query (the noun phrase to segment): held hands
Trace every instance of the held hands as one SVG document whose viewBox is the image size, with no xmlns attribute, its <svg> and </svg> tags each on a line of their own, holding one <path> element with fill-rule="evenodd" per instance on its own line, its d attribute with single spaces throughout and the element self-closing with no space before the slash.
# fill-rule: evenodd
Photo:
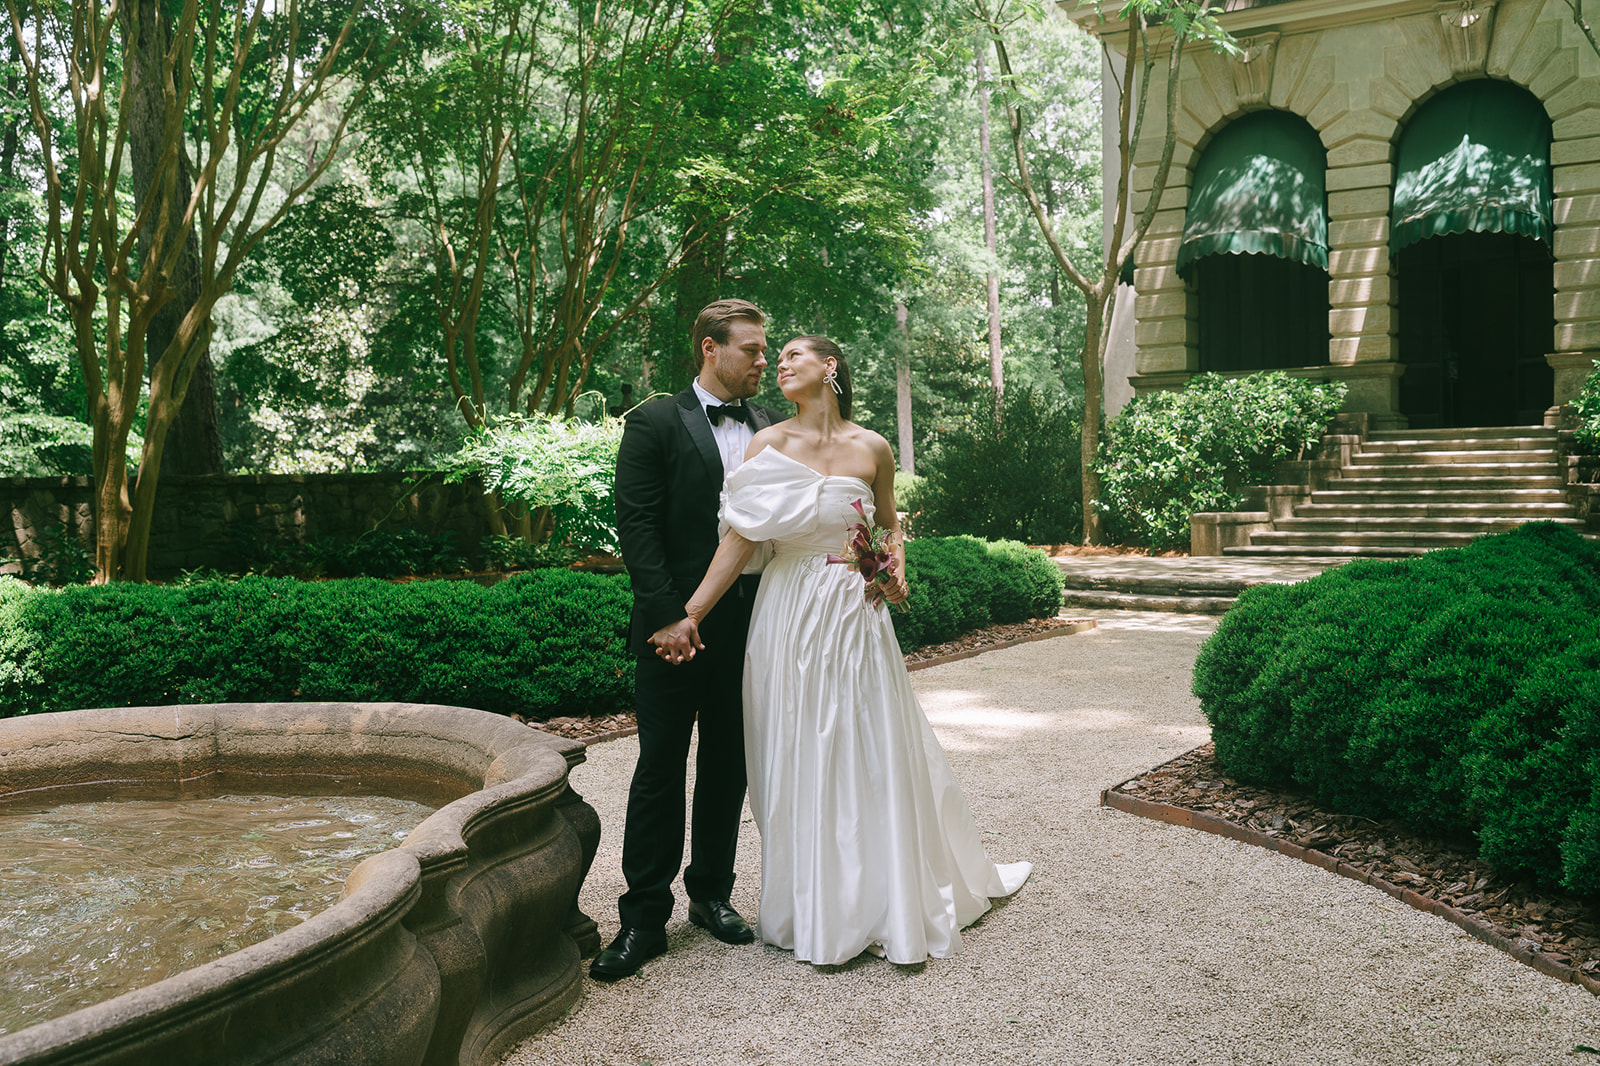
<svg viewBox="0 0 1600 1066">
<path fill-rule="evenodd" d="M 704 645 L 699 636 L 697 623 L 693 617 L 686 616 L 678 622 L 662 627 L 648 638 L 658 656 L 669 663 L 676 665 L 692 660 L 698 650 L 703 650 Z"/>
</svg>

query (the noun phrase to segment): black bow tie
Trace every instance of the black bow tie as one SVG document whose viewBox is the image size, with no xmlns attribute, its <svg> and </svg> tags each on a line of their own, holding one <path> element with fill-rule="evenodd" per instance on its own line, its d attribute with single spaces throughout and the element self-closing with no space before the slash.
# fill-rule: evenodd
<svg viewBox="0 0 1600 1066">
<path fill-rule="evenodd" d="M 742 423 L 749 424 L 750 409 L 745 405 L 708 405 L 705 410 L 712 426 L 720 426 L 726 417 Z"/>
</svg>

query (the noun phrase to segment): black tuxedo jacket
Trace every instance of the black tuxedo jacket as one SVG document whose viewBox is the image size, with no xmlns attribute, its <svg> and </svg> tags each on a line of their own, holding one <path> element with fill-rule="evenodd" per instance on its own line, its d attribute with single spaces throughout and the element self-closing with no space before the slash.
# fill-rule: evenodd
<svg viewBox="0 0 1600 1066">
<path fill-rule="evenodd" d="M 628 412 L 618 455 L 614 491 L 620 547 L 632 583 L 633 599 L 629 645 L 639 655 L 653 654 L 647 638 L 658 629 L 686 617 L 685 603 L 703 578 L 719 543 L 717 517 L 725 470 L 709 422 L 692 385 L 675 396 L 643 404 Z M 780 419 L 774 411 L 751 404 L 751 427 L 757 431 Z M 714 629 L 715 612 L 705 620 Z"/>
</svg>

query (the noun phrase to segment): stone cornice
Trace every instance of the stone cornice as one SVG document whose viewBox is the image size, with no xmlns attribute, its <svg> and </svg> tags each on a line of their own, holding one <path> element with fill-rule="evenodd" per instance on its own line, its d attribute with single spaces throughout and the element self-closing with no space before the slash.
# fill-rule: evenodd
<svg viewBox="0 0 1600 1066">
<path fill-rule="evenodd" d="M 1289 0 L 1279 3 L 1227 12 L 1218 18 L 1221 26 L 1236 37 L 1256 35 L 1267 32 L 1296 33 L 1347 25 L 1375 22 L 1407 15 L 1432 12 L 1437 5 L 1436 0 Z M 1119 36 L 1127 34 L 1128 24 L 1125 20 L 1103 19 L 1094 4 L 1080 0 L 1058 0 L 1062 10 L 1088 32 L 1114 46 Z M 1159 27 L 1152 27 L 1152 35 L 1158 43 L 1168 35 Z M 1101 10 L 1114 11 L 1116 6 L 1108 3 Z M 1190 47 L 1208 47 L 1197 43 Z"/>
</svg>

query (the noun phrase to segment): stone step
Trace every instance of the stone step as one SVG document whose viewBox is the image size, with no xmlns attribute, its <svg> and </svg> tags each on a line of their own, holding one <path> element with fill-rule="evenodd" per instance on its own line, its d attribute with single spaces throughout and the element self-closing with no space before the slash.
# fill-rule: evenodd
<svg viewBox="0 0 1600 1066">
<path fill-rule="evenodd" d="M 1339 488 L 1325 491 L 1374 492 L 1456 492 L 1561 490 L 1565 479 L 1554 474 L 1536 476 L 1497 476 L 1421 477 L 1417 478 L 1356 476 L 1344 477 L 1333 483 Z"/>
<path fill-rule="evenodd" d="M 1522 521 L 1535 521 L 1544 518 L 1574 518 L 1575 507 L 1560 501 L 1544 503 L 1492 502 L 1434 502 L 1430 501 L 1398 502 L 1322 502 L 1319 493 L 1312 502 L 1297 507 L 1294 512 L 1296 518 L 1319 519 L 1345 518 L 1365 521 L 1382 518 L 1419 517 L 1447 519 L 1516 518 Z"/>
<path fill-rule="evenodd" d="M 1064 594 L 1063 603 L 1064 608 L 1134 610 L 1194 614 L 1223 614 L 1235 603 L 1234 596 L 1167 596 L 1105 590 L 1069 590 Z"/>
<path fill-rule="evenodd" d="M 1368 434 L 1368 441 L 1424 441 L 1526 437 L 1547 437 L 1554 439 L 1558 431 L 1555 427 L 1537 426 L 1483 427 L 1440 429 L 1373 431 Z"/>
<path fill-rule="evenodd" d="M 1231 546 L 1223 549 L 1224 556 L 1259 557 L 1351 558 L 1366 557 L 1404 557 L 1424 554 L 1432 548 L 1421 547 L 1332 545 L 1270 545 L 1253 543 L 1248 546 Z"/>
<path fill-rule="evenodd" d="M 1363 451 L 1352 457 L 1352 465 L 1357 467 L 1374 466 L 1386 467 L 1416 465 L 1444 465 L 1459 466 L 1472 465 L 1555 466 L 1559 454 L 1553 449 L 1547 448 L 1540 450 L 1450 450 L 1382 452 Z"/>
<path fill-rule="evenodd" d="M 1494 438 L 1444 438 L 1433 440 L 1368 440 L 1361 445 L 1361 454 L 1384 453 L 1428 453 L 1446 451 L 1478 452 L 1485 451 L 1552 451 L 1556 441 L 1553 429 L 1550 436 Z"/>
<path fill-rule="evenodd" d="M 1406 530 L 1368 531 L 1341 529 L 1329 531 L 1301 531 L 1273 530 L 1252 534 L 1252 545 L 1272 545 L 1289 546 L 1307 549 L 1340 546 L 1356 548 L 1403 547 L 1423 549 L 1464 546 L 1476 538 L 1478 532 L 1455 532 Z"/>
<path fill-rule="evenodd" d="M 1157 573 L 1104 575 L 1064 571 L 1062 576 L 1066 593 L 1114 591 L 1124 593 L 1150 596 L 1183 597 L 1234 596 L 1251 582 L 1236 578 Z"/>
<path fill-rule="evenodd" d="M 1431 489 L 1406 491 L 1326 489 L 1315 492 L 1310 505 L 1432 505 L 1447 506 L 1481 504 L 1496 504 L 1545 506 L 1551 504 L 1565 505 L 1565 494 L 1559 487 L 1523 489 Z"/>
<path fill-rule="evenodd" d="M 1525 516 L 1486 517 L 1363 517 L 1357 523 L 1342 517 L 1300 517 L 1296 517 L 1275 523 L 1274 532 L 1297 533 L 1347 533 L 1354 535 L 1401 533 L 1460 534 L 1468 538 L 1487 533 L 1508 531 L 1533 520 L 1548 521 L 1578 529 L 1584 528 L 1587 523 L 1570 516 L 1530 519 Z M 1263 539 L 1271 534 L 1262 533 L 1255 536 Z"/>
<path fill-rule="evenodd" d="M 1346 466 L 1341 468 L 1342 478 L 1419 480 L 1458 479 L 1484 477 L 1506 480 L 1551 478 L 1560 484 L 1560 477 L 1553 463 L 1496 463 L 1488 464 L 1466 463 L 1430 464 L 1422 463 Z M 1530 485 L 1526 487 L 1544 487 L 1539 485 Z"/>
</svg>

